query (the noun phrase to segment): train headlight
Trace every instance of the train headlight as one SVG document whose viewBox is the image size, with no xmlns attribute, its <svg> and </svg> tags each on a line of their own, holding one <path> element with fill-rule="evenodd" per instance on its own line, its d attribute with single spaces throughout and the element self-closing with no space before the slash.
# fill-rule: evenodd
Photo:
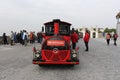
<svg viewBox="0 0 120 80">
<path fill-rule="evenodd" d="M 73 54 L 74 53 L 77 51 L 73 50 Z"/>
<path fill-rule="evenodd" d="M 40 57 L 40 54 L 36 54 L 36 57 Z"/>
<path fill-rule="evenodd" d="M 39 53 L 39 50 L 37 50 L 36 53 Z"/>
<path fill-rule="evenodd" d="M 73 56 L 74 59 L 77 55 L 75 53 L 71 56 Z"/>
</svg>

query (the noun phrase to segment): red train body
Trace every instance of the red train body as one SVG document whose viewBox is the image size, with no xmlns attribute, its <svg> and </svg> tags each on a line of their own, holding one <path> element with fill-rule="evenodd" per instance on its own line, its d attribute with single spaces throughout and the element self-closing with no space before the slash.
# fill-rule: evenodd
<svg viewBox="0 0 120 80">
<path fill-rule="evenodd" d="M 76 50 L 72 50 L 71 47 L 70 41 L 71 43 L 70 34 L 70 28 L 71 24 L 66 22 L 61 21 L 58 19 L 56 19 L 50 22 L 45 23 L 44 26 L 45 24 L 45 29 L 44 40 L 42 44 L 41 45 L 41 50 L 37 50 L 34 46 L 33 51 L 33 64 L 45 65 L 46 64 L 69 64 L 73 65 L 75 64 L 79 64 L 78 53 L 78 51 Z"/>
</svg>

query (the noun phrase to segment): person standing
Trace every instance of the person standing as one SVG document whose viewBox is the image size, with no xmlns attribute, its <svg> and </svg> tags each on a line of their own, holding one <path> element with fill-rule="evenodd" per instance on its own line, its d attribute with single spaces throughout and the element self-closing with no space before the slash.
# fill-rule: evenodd
<svg viewBox="0 0 120 80">
<path fill-rule="evenodd" d="M 37 35 L 37 40 L 39 44 L 40 42 L 40 32 L 38 32 Z"/>
<path fill-rule="evenodd" d="M 117 46 L 117 43 L 116 43 L 118 36 L 116 32 L 113 34 L 114 45 Z"/>
<path fill-rule="evenodd" d="M 30 37 L 30 43 L 33 43 L 33 32 L 30 32 L 29 39 Z"/>
<path fill-rule="evenodd" d="M 43 37 L 42 32 L 40 32 L 40 45 L 42 43 Z"/>
<path fill-rule="evenodd" d="M 6 33 L 3 33 L 3 42 L 4 46 L 6 44 L 8 44 Z"/>
<path fill-rule="evenodd" d="M 72 45 L 72 49 L 75 49 L 76 47 L 76 42 L 78 42 L 78 36 L 76 32 L 74 31 L 71 35 Z"/>
<path fill-rule="evenodd" d="M 14 36 L 14 44 L 18 43 L 17 42 L 17 35 L 15 31 Z"/>
<path fill-rule="evenodd" d="M 19 36 L 19 40 L 21 45 L 23 43 L 22 39 L 23 31 L 21 30 Z"/>
<path fill-rule="evenodd" d="M 11 33 L 10 37 L 11 41 L 11 46 L 13 46 L 14 34 L 12 30 Z"/>
<path fill-rule="evenodd" d="M 109 45 L 111 36 L 110 33 L 107 33 L 106 37 L 107 45 Z"/>
<path fill-rule="evenodd" d="M 88 45 L 90 37 L 89 31 L 87 30 L 86 29 L 85 36 L 83 38 L 85 45 L 86 48 L 85 51 L 89 51 L 89 46 Z"/>
<path fill-rule="evenodd" d="M 22 41 L 23 39 L 23 44 L 21 44 L 27 46 L 27 34 L 26 30 L 23 30 Z"/>
</svg>

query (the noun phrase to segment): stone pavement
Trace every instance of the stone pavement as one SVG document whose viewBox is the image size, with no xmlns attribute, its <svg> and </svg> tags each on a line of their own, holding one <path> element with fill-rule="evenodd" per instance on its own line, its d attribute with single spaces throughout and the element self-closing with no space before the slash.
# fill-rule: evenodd
<svg viewBox="0 0 120 80">
<path fill-rule="evenodd" d="M 89 45 L 90 49 L 89 52 L 85 52 L 84 50 L 84 46 L 82 45 L 84 45 L 81 41 L 79 45 L 80 46 L 81 44 L 81 48 L 80 51 L 81 49 L 80 53 L 81 51 L 80 55 L 81 65 L 80 63 L 81 68 L 80 73 L 82 73 L 78 75 L 81 75 L 80 80 L 119 80 L 120 78 L 120 59 L 119 61 L 120 57 L 120 40 L 118 41 L 117 42 L 118 45 L 116 46 L 113 45 L 113 41 L 112 39 L 109 46 L 108 46 L 105 39 L 101 38 L 102 39 L 91 39 Z"/>
<path fill-rule="evenodd" d="M 84 52 L 85 48 L 84 43 L 82 39 L 80 39 L 78 45 L 80 47 L 79 52 L 80 52 L 79 54 L 80 64 L 73 67 L 63 66 L 56 66 L 40 67 L 37 65 L 33 65 L 32 62 L 32 48 L 34 45 L 29 44 L 27 47 L 26 45 L 26 47 L 19 44 L 15 45 L 16 46 L 4 45 L 6 46 L 0 45 L 0 80 L 44 80 L 42 79 L 47 80 L 119 80 L 120 78 L 120 39 L 117 43 L 119 44 L 116 46 L 114 46 L 112 40 L 109 46 L 106 44 L 106 40 L 104 39 L 91 39 L 89 44 L 90 50 L 89 48 L 89 52 Z M 35 44 L 35 46 L 40 46 L 39 45 L 39 44 Z"/>
</svg>

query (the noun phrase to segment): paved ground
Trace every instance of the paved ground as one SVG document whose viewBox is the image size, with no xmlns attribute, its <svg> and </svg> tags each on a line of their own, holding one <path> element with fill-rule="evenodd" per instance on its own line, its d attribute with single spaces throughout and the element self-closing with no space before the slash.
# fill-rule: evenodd
<svg viewBox="0 0 120 80">
<path fill-rule="evenodd" d="M 32 45 L 29 44 L 27 47 L 21 46 L 23 45 L 18 44 L 14 46 L 6 45 L 5 46 L 1 45 L 0 46 L 0 80 L 119 80 L 120 78 L 120 41 L 118 42 L 118 46 L 113 46 L 113 40 L 109 46 L 106 45 L 106 41 L 103 39 L 91 39 L 90 42 L 89 47 L 90 45 L 90 50 L 89 52 L 85 52 L 85 47 L 83 42 L 82 39 L 79 41 L 79 45 L 80 49 L 79 52 L 80 52 L 79 56 L 81 64 L 79 65 L 75 65 L 74 67 L 58 66 L 41 67 L 32 64 Z M 38 44 L 35 45 L 38 46 Z"/>
</svg>

